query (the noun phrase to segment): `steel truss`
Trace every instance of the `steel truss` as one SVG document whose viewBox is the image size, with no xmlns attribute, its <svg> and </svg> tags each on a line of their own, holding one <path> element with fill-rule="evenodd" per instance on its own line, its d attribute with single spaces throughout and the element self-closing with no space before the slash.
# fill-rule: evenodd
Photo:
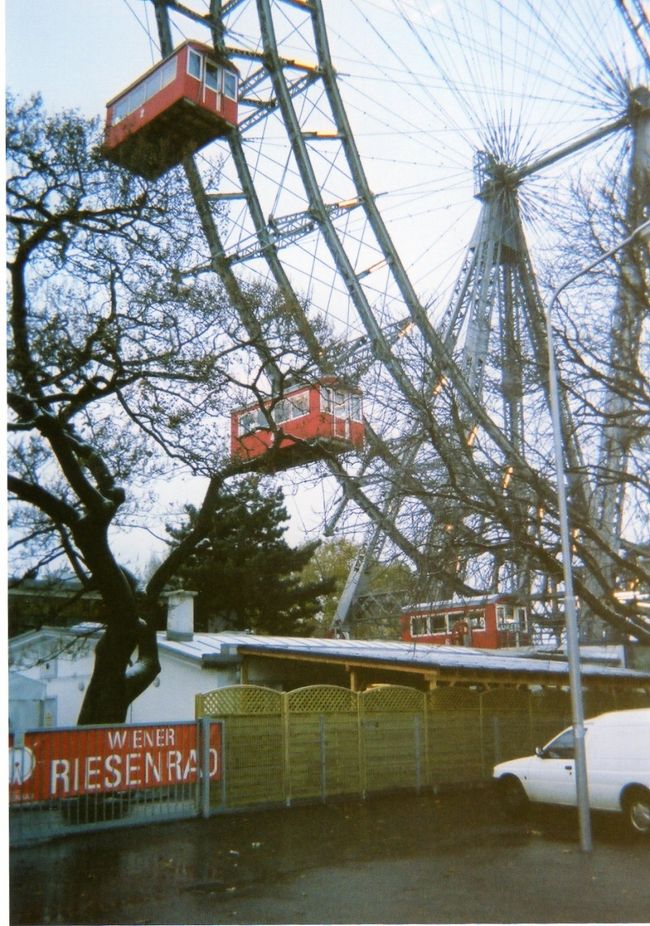
<svg viewBox="0 0 650 926">
<path fill-rule="evenodd" d="M 554 487 L 527 438 L 527 418 L 536 414 L 548 388 L 543 308 L 521 221 L 518 191 L 525 178 L 611 133 L 633 127 L 637 140 L 647 134 L 647 106 L 644 102 L 579 140 L 536 159 L 515 166 L 488 152 L 478 157 L 477 176 L 482 212 L 442 325 L 434 326 L 403 265 L 369 187 L 339 90 L 320 0 L 256 0 L 259 48 L 252 50 L 227 44 L 229 18 L 239 13 L 243 3 L 212 0 L 208 15 L 169 0 L 154 0 L 163 55 L 172 51 L 169 13 L 188 17 L 210 31 L 215 48 L 223 55 L 253 63 L 241 85 L 239 130 L 228 135 L 230 152 L 252 231 L 233 246 L 223 241 L 211 212 L 211 201 L 219 196 L 207 191 L 194 159 L 183 162 L 211 256 L 211 267 L 220 277 L 275 387 L 287 374 L 265 346 L 264 335 L 232 266 L 263 259 L 284 300 L 317 374 L 333 372 L 336 364 L 323 345 L 279 255 L 282 249 L 316 233 L 325 245 L 359 321 L 357 341 L 364 348 L 367 366 L 369 344 L 377 367 L 390 378 L 381 387 L 402 397 L 410 422 L 399 439 L 369 432 L 369 460 L 356 470 L 336 459 L 326 461 L 344 493 L 373 524 L 342 598 L 336 620 L 345 625 L 367 563 L 386 538 L 410 558 L 422 575 L 431 573 L 431 556 L 453 560 L 451 591 L 475 590 L 479 576 L 487 593 L 501 586 L 529 597 L 533 594 L 529 549 L 556 520 Z M 272 115 L 281 116 L 304 206 L 296 211 L 265 217 L 246 154 L 246 136 Z M 617 567 L 617 541 L 622 498 L 604 482 L 597 489 L 599 511 L 591 518 L 588 541 L 611 578 Z M 496 474 L 504 511 L 502 528 L 492 546 L 479 541 L 490 519 L 481 509 L 479 463 Z M 335 154 L 331 159 L 346 165 L 347 194 L 337 202 L 325 202 L 313 152 L 324 141 Z M 280 51 L 275 20 L 285 8 L 298 17 L 296 29 L 308 35 L 316 59 L 306 64 Z M 603 472 L 625 469 L 626 439 L 617 432 L 603 449 Z M 567 466 L 574 475 L 585 471 L 566 402 L 564 423 Z M 362 215 L 367 230 L 363 248 L 343 232 L 339 223 L 353 213 Z M 400 307 L 392 316 L 376 309 L 377 290 L 368 280 L 379 269 L 392 304 Z M 402 514 L 412 498 L 430 522 L 427 531 L 413 534 Z M 403 324 L 394 315 L 410 318 L 417 333 L 418 369 L 401 338 Z M 507 537 L 508 525 L 523 517 L 530 542 L 520 554 Z M 309 128 L 310 107 L 298 108 L 313 91 L 322 97 L 319 128 Z M 491 555 L 491 567 L 471 579 L 471 552 Z M 586 504 L 594 489 L 578 474 L 573 493 Z M 451 489 L 460 475 L 467 480 L 467 502 Z M 647 173 L 648 149 L 636 142 L 641 174 Z M 366 487 L 383 479 L 384 490 L 369 492 Z M 346 358 L 354 369 L 356 350 L 351 346 Z M 641 184 L 638 166 L 631 184 L 638 190 Z M 453 550 L 463 542 L 468 552 L 458 557 Z M 446 583 L 437 581 L 432 594 L 441 593 Z M 629 335 L 638 347 L 639 331 Z M 553 573 L 553 556 L 545 564 Z M 450 504 L 440 506 L 449 492 Z"/>
</svg>

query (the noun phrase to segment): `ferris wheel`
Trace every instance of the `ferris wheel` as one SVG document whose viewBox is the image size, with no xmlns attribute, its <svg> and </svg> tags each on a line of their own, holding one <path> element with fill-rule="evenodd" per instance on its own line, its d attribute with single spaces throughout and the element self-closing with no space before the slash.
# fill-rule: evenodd
<svg viewBox="0 0 650 926">
<path fill-rule="evenodd" d="M 422 595 L 431 598 L 506 590 L 527 599 L 555 592 L 551 552 L 544 571 L 532 551 L 552 548 L 556 522 L 549 459 L 550 429 L 543 300 L 535 266 L 553 259 L 572 185 L 602 166 L 630 177 L 625 209 L 630 228 L 642 222 L 648 204 L 650 23 L 637 2 L 553 2 L 433 3 L 422 0 L 357 0 L 331 10 L 320 0 L 238 0 L 185 3 L 151 0 L 161 59 L 166 62 L 180 47 L 194 48 L 205 100 L 213 88 L 223 106 L 237 79 L 237 118 L 223 110 L 191 155 L 177 144 L 209 249 L 212 270 L 218 273 L 266 367 L 270 402 L 285 396 L 297 373 L 267 346 L 245 290 L 252 280 L 277 288 L 294 331 L 301 337 L 312 383 L 341 381 L 363 395 L 366 436 L 363 449 L 309 458 L 313 481 L 332 480 L 324 517 L 330 530 L 367 531 L 336 616 L 344 626 L 368 558 L 384 548 L 407 556 L 422 579 Z M 602 396 L 616 422 L 598 446 L 575 424 L 570 386 L 566 386 L 563 426 L 576 503 L 591 506 L 582 559 L 592 558 L 599 580 L 589 590 L 595 597 L 614 581 L 625 517 L 625 495 L 607 473 L 627 471 L 632 439 L 620 422 L 635 414 L 634 403 L 610 382 Z M 637 312 L 618 291 L 615 313 L 625 350 L 641 353 L 644 326 L 628 321 Z M 203 167 L 220 160 L 220 189 L 208 188 Z M 606 344 L 615 366 L 620 344 L 610 337 Z"/>
</svg>

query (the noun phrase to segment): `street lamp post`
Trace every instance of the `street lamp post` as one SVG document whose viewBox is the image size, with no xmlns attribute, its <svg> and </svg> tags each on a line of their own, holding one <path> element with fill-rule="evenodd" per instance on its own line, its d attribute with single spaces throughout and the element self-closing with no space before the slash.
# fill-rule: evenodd
<svg viewBox="0 0 650 926">
<path fill-rule="evenodd" d="M 591 852 L 592 846 L 585 743 L 584 713 L 580 669 L 579 637 L 574 595 L 571 547 L 568 515 L 558 380 L 552 324 L 553 309 L 560 295 L 569 285 L 628 245 L 650 227 L 650 219 L 639 226 L 625 239 L 565 281 L 553 292 L 546 315 L 547 347 L 548 353 L 550 406 L 552 422 L 557 491 L 565 592 L 565 615 L 568 663 L 575 751 L 575 763 L 577 802 L 579 815 L 581 849 L 585 852 Z"/>
</svg>

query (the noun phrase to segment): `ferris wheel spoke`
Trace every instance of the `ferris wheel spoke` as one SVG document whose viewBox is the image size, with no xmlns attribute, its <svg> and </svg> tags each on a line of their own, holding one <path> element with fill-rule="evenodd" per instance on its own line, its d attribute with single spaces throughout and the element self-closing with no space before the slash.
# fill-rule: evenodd
<svg viewBox="0 0 650 926">
<path fill-rule="evenodd" d="M 276 245 L 270 233 L 268 225 L 264 220 L 260 203 L 244 156 L 240 139 L 235 133 L 230 138 L 231 154 L 236 165 L 240 181 L 255 228 L 257 242 L 280 290 L 285 298 L 288 307 L 312 359 L 325 372 L 331 372 L 325 359 L 318 339 L 302 308 L 300 301 L 295 293 L 284 268 L 277 256 Z"/>
<path fill-rule="evenodd" d="M 262 35 L 275 91 L 278 98 L 292 148 L 308 199 L 308 209 L 318 222 L 331 254 L 368 334 L 373 338 L 378 355 L 390 370 L 401 390 L 408 396 L 415 397 L 417 390 L 391 350 L 369 304 L 360 281 L 376 267 L 367 268 L 360 273 L 355 270 L 330 219 L 309 155 L 304 135 L 291 102 L 283 76 L 283 70 L 275 39 L 270 3 L 266 0 L 259 0 L 258 7 L 260 15 Z M 357 194 L 368 208 L 369 191 L 359 188 L 360 176 L 356 175 Z M 384 254 L 379 263 L 385 263 L 387 258 Z M 338 125 L 339 135 L 344 134 Z"/>
</svg>

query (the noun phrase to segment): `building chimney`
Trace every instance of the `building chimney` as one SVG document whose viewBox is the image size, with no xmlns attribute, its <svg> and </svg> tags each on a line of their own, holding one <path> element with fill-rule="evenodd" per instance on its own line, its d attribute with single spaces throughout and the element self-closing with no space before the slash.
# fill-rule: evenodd
<svg viewBox="0 0 650 926">
<path fill-rule="evenodd" d="M 194 627 L 194 598 L 198 593 L 184 590 L 174 590 L 164 594 L 167 599 L 167 640 L 186 641 L 193 639 Z"/>
</svg>

